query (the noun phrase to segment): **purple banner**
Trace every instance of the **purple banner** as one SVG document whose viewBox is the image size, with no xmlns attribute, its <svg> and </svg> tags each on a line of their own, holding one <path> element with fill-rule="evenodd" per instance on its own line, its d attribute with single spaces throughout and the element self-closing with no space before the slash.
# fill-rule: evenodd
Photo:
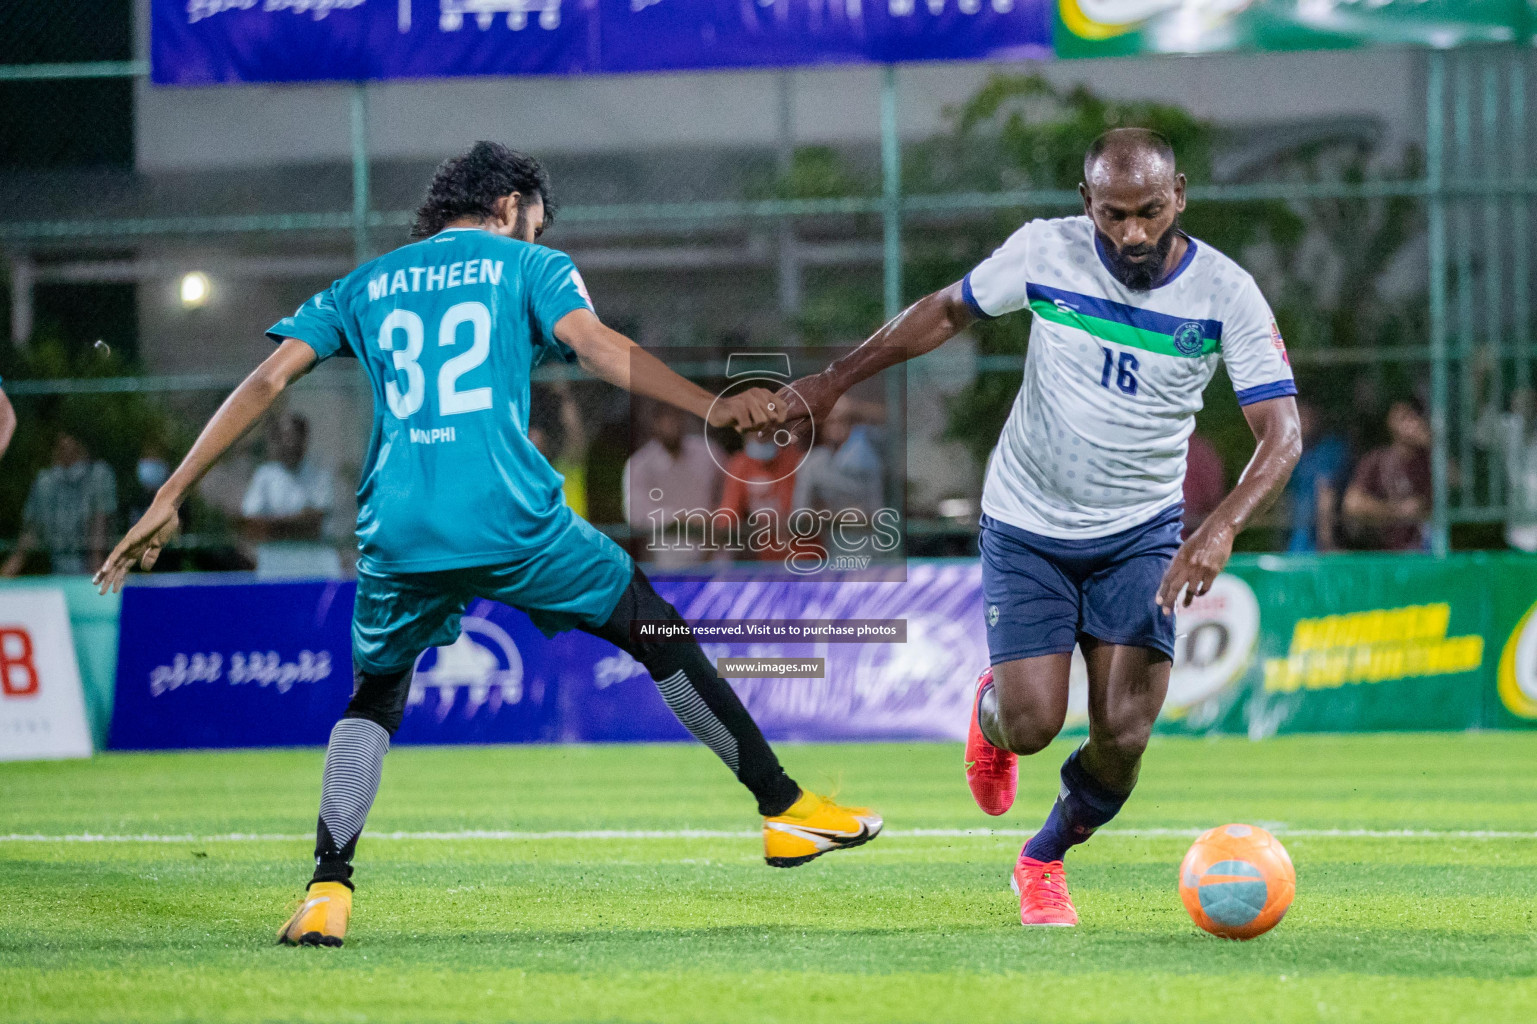
<svg viewBox="0 0 1537 1024">
<path fill-rule="evenodd" d="M 810 641 L 701 639 L 709 659 L 787 659 L 816 671 L 776 677 L 728 679 L 771 740 L 962 739 L 976 676 L 988 664 L 980 571 L 977 561 L 910 562 L 907 582 L 794 582 L 775 579 L 659 580 L 655 587 L 689 622 L 772 623 L 776 634 L 823 631 L 824 624 L 895 631 L 904 641 L 849 642 L 848 636 L 822 636 Z M 123 594 L 116 699 L 109 746 L 119 749 L 322 744 L 351 694 L 349 626 L 354 585 L 319 581 L 298 583 L 136 584 Z M 689 738 L 642 667 L 622 651 L 579 631 L 546 639 L 521 612 L 481 599 L 468 605 L 456 643 L 426 651 L 418 662 L 397 743 L 670 741 Z M 1224 573 L 1206 596 L 1179 614 L 1175 662 L 1161 728 L 1189 732 L 1254 728 L 1243 715 L 1261 626 L 1255 590 L 1237 573 Z M 1087 673 L 1081 657 L 1074 654 L 1066 726 L 1081 730 L 1087 722 Z"/>
<path fill-rule="evenodd" d="M 180 85 L 512 75 L 561 75 L 866 62 L 1041 58 L 1051 55 L 1050 0 L 599 0 L 151 0 L 152 81 Z"/>
<path fill-rule="evenodd" d="M 124 591 L 115 707 L 110 746 L 121 749 L 322 744 L 351 693 L 349 626 L 353 584 L 307 582 L 178 586 L 137 584 Z M 976 565 L 915 564 L 906 583 L 658 582 L 658 589 L 690 620 L 777 617 L 802 620 L 900 619 L 906 622 L 907 643 L 705 642 L 710 656 L 825 658 L 826 678 L 732 679 L 732 684 L 771 739 L 941 738 L 962 730 L 971 681 L 986 661 Z M 397 743 L 687 740 L 688 736 L 641 666 L 618 649 L 578 631 L 546 640 L 522 613 L 490 601 L 475 601 L 468 607 L 456 643 L 427 651 L 418 663 Z"/>
</svg>

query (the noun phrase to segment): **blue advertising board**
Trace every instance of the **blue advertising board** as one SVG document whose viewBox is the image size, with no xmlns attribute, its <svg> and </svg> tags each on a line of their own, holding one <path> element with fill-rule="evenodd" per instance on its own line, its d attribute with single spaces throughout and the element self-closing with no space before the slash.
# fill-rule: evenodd
<svg viewBox="0 0 1537 1024">
<path fill-rule="evenodd" d="M 143 749 L 324 744 L 353 690 L 349 629 L 355 591 L 353 583 L 317 582 L 131 586 L 123 593 L 115 705 L 109 744 L 113 749 Z M 523 614 L 491 602 L 475 601 L 463 615 L 461 637 L 452 645 L 427 651 L 418 663 L 397 743 L 506 743 L 557 739 L 557 674 L 563 668 L 558 652 Z"/>
<path fill-rule="evenodd" d="M 355 588 L 351 583 L 317 582 L 129 586 L 123 594 L 115 708 L 109 746 L 118 749 L 323 744 L 351 694 L 349 624 Z M 775 618 L 798 620 L 903 619 L 908 642 L 703 642 L 708 657 L 801 657 L 825 659 L 825 679 L 733 679 L 733 685 L 770 739 L 948 738 L 964 720 L 971 680 L 987 659 L 980 608 L 980 577 L 974 564 L 914 565 L 906 583 L 797 583 L 779 579 L 658 581 L 657 588 L 689 621 L 751 619 L 772 608 Z M 397 743 L 492 743 L 546 741 L 669 741 L 689 738 L 642 667 L 622 651 L 579 631 L 546 639 L 522 613 L 490 601 L 475 601 L 467 609 L 455 644 L 426 651 L 417 665 Z"/>
<path fill-rule="evenodd" d="M 331 0 L 151 0 L 151 78 L 157 84 L 180 85 L 510 75 L 557 75 L 929 60 L 1042 58 L 1051 53 L 1051 0 Z"/>
</svg>

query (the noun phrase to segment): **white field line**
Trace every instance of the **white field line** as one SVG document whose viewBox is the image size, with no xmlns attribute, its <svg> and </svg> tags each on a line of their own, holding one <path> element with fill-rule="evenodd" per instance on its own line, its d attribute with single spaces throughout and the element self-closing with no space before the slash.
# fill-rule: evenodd
<svg viewBox="0 0 1537 1024">
<path fill-rule="evenodd" d="M 665 840 L 688 839 L 747 839 L 759 837 L 760 831 L 684 829 L 670 830 L 611 830 L 531 831 L 482 830 L 366 832 L 365 840 L 453 841 L 484 840 L 531 842 L 558 840 Z M 175 844 L 226 842 L 268 842 L 309 841 L 313 834 L 231 833 L 205 835 L 181 834 L 35 834 L 15 833 L 0 835 L 0 843 L 126 843 Z M 1396 829 L 1273 829 L 1276 835 L 1289 838 L 1450 839 L 1487 840 L 1537 839 L 1537 831 Z M 1008 829 L 887 829 L 883 834 L 889 837 L 927 839 L 1024 838 L 1034 834 L 1032 830 Z M 1147 828 L 1143 829 L 1100 829 L 1098 835 L 1131 838 L 1193 838 L 1204 830 L 1193 828 Z"/>
</svg>

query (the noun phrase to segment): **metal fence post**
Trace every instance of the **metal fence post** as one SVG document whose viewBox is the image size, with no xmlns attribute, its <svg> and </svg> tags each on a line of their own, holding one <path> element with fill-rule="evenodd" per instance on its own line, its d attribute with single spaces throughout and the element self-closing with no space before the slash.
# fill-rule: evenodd
<svg viewBox="0 0 1537 1024">
<path fill-rule="evenodd" d="M 881 93 L 881 146 L 883 177 L 883 249 L 884 317 L 888 321 L 901 313 L 903 264 L 901 229 L 902 198 L 900 138 L 898 128 L 898 104 L 896 66 L 888 64 L 882 68 Z M 904 369 L 899 367 L 885 371 L 885 395 L 887 411 L 887 457 L 889 468 L 886 474 L 886 507 L 900 510 L 905 524 L 906 517 L 906 430 Z"/>
<path fill-rule="evenodd" d="M 350 111 L 351 156 L 353 179 L 352 229 L 356 262 L 360 264 L 371 258 L 368 222 L 370 202 L 370 189 L 367 123 L 367 95 L 365 82 L 358 82 L 352 86 Z"/>
<path fill-rule="evenodd" d="M 902 309 L 901 157 L 897 118 L 897 83 L 895 66 L 889 64 L 882 67 L 881 102 L 881 147 L 883 178 L 883 237 L 884 313 L 888 320 L 898 314 Z"/>
<path fill-rule="evenodd" d="M 1444 556 L 1449 550 L 1448 465 L 1447 407 L 1448 401 L 1447 324 L 1447 216 L 1444 171 L 1445 90 L 1446 56 L 1442 50 L 1432 50 L 1428 56 L 1426 92 L 1427 174 L 1429 249 L 1429 302 L 1431 359 L 1432 495 L 1431 543 L 1434 554 Z"/>
</svg>

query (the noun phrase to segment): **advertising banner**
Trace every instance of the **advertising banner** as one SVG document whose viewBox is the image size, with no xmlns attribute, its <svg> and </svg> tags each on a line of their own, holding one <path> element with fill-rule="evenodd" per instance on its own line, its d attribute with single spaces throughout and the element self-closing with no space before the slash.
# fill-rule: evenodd
<svg viewBox="0 0 1537 1024">
<path fill-rule="evenodd" d="M 1176 620 L 1176 655 L 1159 731 L 1185 734 L 1230 733 L 1260 738 L 1286 732 L 1537 727 L 1537 558 L 1480 553 L 1439 561 L 1427 556 L 1242 557 Z M 979 565 L 975 561 L 912 561 L 905 583 L 682 579 L 657 581 L 657 590 L 700 628 L 700 643 L 713 663 L 737 662 L 728 678 L 766 734 L 773 740 L 962 739 L 975 678 L 988 663 Z M 352 687 L 348 635 L 353 585 L 319 582 L 129 587 L 124 593 L 112 747 L 131 748 L 320 744 L 344 708 Z M 397 743 L 684 740 L 687 735 L 640 664 L 610 645 L 578 631 L 547 639 L 519 611 L 477 600 L 468 607 L 456 643 L 427 651 L 418 662 Z M 1082 657 L 1074 654 L 1066 728 L 1087 728 L 1088 684 Z M 12 668 L 7 686 L 24 690 L 32 676 Z M 15 641 L 4 650 L 18 664 L 28 649 Z M 785 639 L 787 624 L 806 639 Z M 762 664 L 760 676 L 739 669 Z"/>
<path fill-rule="evenodd" d="M 1052 0 L 1054 48 L 1061 57 L 1099 57 L 1162 53 L 1326 49 L 1372 44 L 1413 45 L 1440 48 L 1483 43 L 1507 43 L 1526 38 L 1526 0 Z"/>
<path fill-rule="evenodd" d="M 90 757 L 92 746 L 66 603 L 62 591 L 55 588 L 19 588 L 0 591 L 0 761 Z"/>
<path fill-rule="evenodd" d="M 115 749 L 197 748 L 324 744 L 353 691 L 349 630 L 356 585 L 346 581 L 309 582 L 130 586 L 123 591 L 115 705 L 110 744 Z M 557 652 L 520 612 L 479 600 L 467 609 L 456 643 L 426 652 L 418 664 L 397 743 L 518 742 L 556 738 L 552 715 Z"/>
<path fill-rule="evenodd" d="M 776 67 L 835 63 L 1042 57 L 1050 55 L 1050 0 L 847 0 L 772 0 L 741 4 L 732 0 L 151 0 L 151 64 L 154 83 L 180 85 L 510 75 L 594 74 L 732 67 Z"/>
</svg>

